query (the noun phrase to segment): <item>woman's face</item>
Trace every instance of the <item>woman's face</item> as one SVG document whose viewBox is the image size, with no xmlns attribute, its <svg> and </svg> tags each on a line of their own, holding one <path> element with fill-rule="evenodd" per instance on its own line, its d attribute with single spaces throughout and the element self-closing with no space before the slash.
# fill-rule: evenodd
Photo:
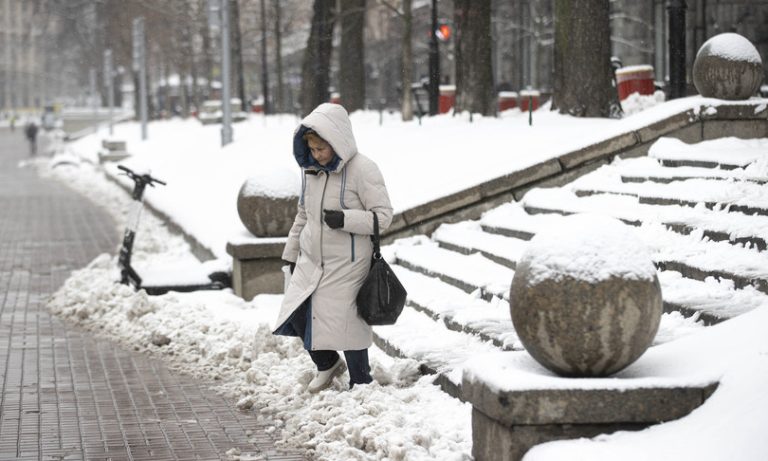
<svg viewBox="0 0 768 461">
<path fill-rule="evenodd" d="M 314 136 L 308 137 L 307 143 L 312 156 L 320 165 L 325 166 L 332 160 L 334 153 L 329 143 L 322 139 Z"/>
</svg>

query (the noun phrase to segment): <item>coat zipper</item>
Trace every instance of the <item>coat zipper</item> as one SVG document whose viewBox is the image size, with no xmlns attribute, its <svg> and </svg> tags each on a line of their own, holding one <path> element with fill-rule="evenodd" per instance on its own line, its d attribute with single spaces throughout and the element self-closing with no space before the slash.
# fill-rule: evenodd
<svg viewBox="0 0 768 461">
<path fill-rule="evenodd" d="M 322 194 L 321 196 L 320 209 L 320 252 L 321 268 L 324 268 L 323 241 L 324 228 L 323 221 L 324 223 L 323 216 L 323 212 L 324 198 L 329 178 L 329 174 L 325 171 L 325 181 Z"/>
</svg>

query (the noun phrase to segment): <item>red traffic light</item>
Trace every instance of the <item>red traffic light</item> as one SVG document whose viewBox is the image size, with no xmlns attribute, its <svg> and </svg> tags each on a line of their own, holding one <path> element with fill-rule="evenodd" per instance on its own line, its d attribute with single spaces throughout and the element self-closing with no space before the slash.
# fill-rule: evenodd
<svg viewBox="0 0 768 461">
<path fill-rule="evenodd" d="M 442 23 L 438 25 L 436 32 L 437 38 L 442 41 L 447 41 L 451 38 L 452 30 L 450 25 L 446 23 Z"/>
</svg>

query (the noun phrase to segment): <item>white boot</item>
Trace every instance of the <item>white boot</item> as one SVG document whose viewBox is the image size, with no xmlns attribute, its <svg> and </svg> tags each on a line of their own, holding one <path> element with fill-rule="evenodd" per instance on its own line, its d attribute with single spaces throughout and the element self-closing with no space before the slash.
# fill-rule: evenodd
<svg viewBox="0 0 768 461">
<path fill-rule="evenodd" d="M 345 372 L 347 368 L 345 362 L 339 357 L 336 363 L 328 370 L 320 371 L 317 374 L 308 385 L 307 389 L 311 393 L 315 393 L 329 387 L 334 377 L 338 376 Z"/>
</svg>

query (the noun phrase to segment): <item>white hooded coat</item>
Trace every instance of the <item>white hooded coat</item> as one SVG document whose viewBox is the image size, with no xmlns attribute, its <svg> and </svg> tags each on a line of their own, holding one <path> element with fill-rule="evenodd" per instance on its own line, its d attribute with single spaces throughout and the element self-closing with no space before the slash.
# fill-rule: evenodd
<svg viewBox="0 0 768 461">
<path fill-rule="evenodd" d="M 319 106 L 301 122 L 294 134 L 294 155 L 303 171 L 302 191 L 295 220 L 289 234 L 282 258 L 297 264 L 285 294 L 275 328 L 275 334 L 287 334 L 282 327 L 304 301 L 311 297 L 310 317 L 307 326 L 311 333 L 310 350 L 361 350 L 369 347 L 372 342 L 371 328 L 357 314 L 356 296 L 369 270 L 372 255 L 373 211 L 377 214 L 381 232 L 388 227 L 392 219 L 392 208 L 382 175 L 374 162 L 358 152 L 347 112 L 341 105 L 325 103 Z M 310 128 L 330 144 L 338 159 L 323 168 L 313 160 L 303 136 Z M 331 229 L 323 220 L 323 209 L 344 211 L 344 226 L 338 229 Z"/>
</svg>

